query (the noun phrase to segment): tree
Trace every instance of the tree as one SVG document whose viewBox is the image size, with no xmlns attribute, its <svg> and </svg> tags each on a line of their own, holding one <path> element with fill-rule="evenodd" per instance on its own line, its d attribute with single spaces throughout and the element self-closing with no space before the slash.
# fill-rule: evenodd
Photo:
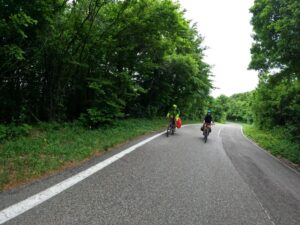
<svg viewBox="0 0 300 225">
<path fill-rule="evenodd" d="M 212 108 L 213 110 L 213 116 L 215 121 L 225 123 L 227 119 L 227 112 L 229 108 L 228 102 L 229 104 L 229 99 L 228 97 L 224 95 L 220 95 L 220 96 L 215 99 L 214 99 Z"/>
<path fill-rule="evenodd" d="M 230 96 L 228 104 L 227 119 L 230 120 L 243 122 L 252 123 L 253 121 L 252 103 L 253 99 L 253 92 L 246 92 L 244 93 L 235 94 L 231 96 Z"/>
<path fill-rule="evenodd" d="M 4 122 L 24 122 L 60 120 L 64 121 L 77 119 L 81 116 L 88 123 L 94 126 L 98 126 L 128 116 L 162 116 L 169 106 L 176 102 L 190 116 L 200 115 L 204 109 L 211 86 L 209 65 L 203 62 L 203 56 L 202 39 L 195 28 L 184 17 L 184 13 L 178 4 L 170 0 L 79 0 L 75 1 L 59 0 L 47 1 L 6 1 L 0 6 L 1 11 L 0 30 L 3 37 L 0 41 L 0 59 L 1 63 L 0 72 L 0 99 L 3 106 L 0 110 L 0 120 Z"/>
<path fill-rule="evenodd" d="M 299 63 L 300 53 L 300 2 L 297 0 L 255 0 L 254 6 L 251 9 L 253 16 L 251 21 L 255 32 L 253 36 L 254 42 L 251 50 L 252 58 L 249 68 L 258 70 L 262 72 L 269 72 L 274 73 L 278 76 L 291 79 L 296 78 L 300 79 L 300 67 Z"/>
<path fill-rule="evenodd" d="M 0 75 L 0 99 L 2 106 L 0 112 L 0 120 L 9 122 L 13 120 L 18 121 L 29 117 L 35 117 L 36 114 L 39 114 L 39 105 L 41 105 L 41 97 L 40 93 L 43 80 L 41 64 L 42 60 L 40 56 L 51 33 L 55 18 L 63 11 L 66 5 L 66 1 L 58 0 L 47 0 L 45 1 L 1 1 L 0 8 L 0 13 L 1 17 L 0 24 L 0 32 L 2 37 L 0 39 Z"/>
<path fill-rule="evenodd" d="M 300 67 L 299 63 L 300 53 L 300 2 L 297 0 L 256 0 L 254 6 L 250 9 L 253 15 L 252 20 L 253 27 L 255 32 L 254 36 L 254 43 L 251 50 L 252 58 L 250 68 L 260 71 L 260 80 L 259 85 L 254 94 L 253 106 L 255 123 L 262 128 L 267 128 L 280 127 L 279 129 L 287 129 L 287 132 L 291 133 L 295 140 L 300 140 L 299 134 L 300 128 L 299 113 L 300 103 L 299 96 L 300 88 L 299 84 L 300 74 Z"/>
<path fill-rule="evenodd" d="M 299 115 L 300 111 L 300 82 L 294 82 L 286 81 L 281 83 L 274 86 L 273 83 L 270 83 L 270 75 L 265 74 L 260 77 L 260 81 L 258 86 L 254 93 L 253 109 L 255 122 L 260 128 L 269 129 L 276 127 L 282 127 L 287 129 L 293 136 L 295 140 L 300 140 L 299 131 L 300 119 Z"/>
</svg>

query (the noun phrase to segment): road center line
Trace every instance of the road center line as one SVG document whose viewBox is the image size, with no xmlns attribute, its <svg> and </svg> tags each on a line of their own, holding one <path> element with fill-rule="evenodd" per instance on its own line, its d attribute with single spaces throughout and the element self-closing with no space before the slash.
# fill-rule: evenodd
<svg viewBox="0 0 300 225">
<path fill-rule="evenodd" d="M 44 202 L 76 184 L 97 172 L 121 158 L 145 144 L 165 133 L 164 131 L 149 138 L 132 146 L 117 154 L 89 168 L 53 186 L 30 197 L 20 202 L 6 208 L 0 212 L 0 225 L 10 220 Z"/>
</svg>

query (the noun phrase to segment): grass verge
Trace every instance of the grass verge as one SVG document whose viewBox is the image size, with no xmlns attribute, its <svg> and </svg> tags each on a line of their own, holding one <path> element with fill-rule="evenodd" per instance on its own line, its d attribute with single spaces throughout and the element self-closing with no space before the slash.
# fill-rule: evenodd
<svg viewBox="0 0 300 225">
<path fill-rule="evenodd" d="M 292 142 L 288 137 L 289 136 L 286 132 L 286 131 L 282 129 L 266 130 L 261 130 L 256 127 L 253 125 L 247 125 L 243 124 L 243 130 L 246 136 L 255 142 L 261 147 L 267 150 L 272 154 L 276 156 L 280 156 L 287 159 L 292 162 L 297 164 L 300 165 L 300 144 Z"/>
<path fill-rule="evenodd" d="M 116 125 L 109 127 L 92 130 L 84 128 L 78 125 L 70 123 L 66 124 L 48 123 L 41 124 L 32 128 L 28 136 L 19 137 L 11 140 L 2 141 L 0 145 L 0 191 L 22 184 L 47 174 L 53 173 L 62 169 L 73 166 L 84 160 L 100 154 L 112 147 L 144 134 L 158 130 L 166 126 L 167 122 L 165 119 L 156 119 L 152 120 L 146 119 L 130 119 L 119 121 Z"/>
</svg>

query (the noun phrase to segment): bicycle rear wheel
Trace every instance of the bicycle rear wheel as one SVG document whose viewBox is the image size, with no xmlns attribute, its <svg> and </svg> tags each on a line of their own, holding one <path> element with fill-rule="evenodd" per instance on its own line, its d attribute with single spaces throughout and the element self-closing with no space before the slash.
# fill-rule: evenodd
<svg viewBox="0 0 300 225">
<path fill-rule="evenodd" d="M 206 144 L 208 135 L 208 130 L 207 127 L 204 131 L 204 141 Z"/>
<path fill-rule="evenodd" d="M 170 124 L 167 128 L 166 135 L 168 138 L 170 131 Z"/>
</svg>

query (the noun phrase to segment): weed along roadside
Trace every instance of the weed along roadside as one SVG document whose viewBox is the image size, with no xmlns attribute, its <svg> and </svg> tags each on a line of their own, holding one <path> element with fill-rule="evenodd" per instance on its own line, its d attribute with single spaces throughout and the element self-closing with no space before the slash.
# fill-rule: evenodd
<svg viewBox="0 0 300 225">
<path fill-rule="evenodd" d="M 20 136 L 9 140 L 5 140 L 0 143 L 0 192 L 29 182 L 47 175 L 53 174 L 64 169 L 73 167 L 91 158 L 102 154 L 109 149 L 139 136 L 159 130 L 166 126 L 166 120 L 161 118 L 152 120 L 146 119 L 130 119 L 118 121 L 115 125 L 103 128 L 95 129 L 87 129 L 76 124 L 68 123 L 62 125 L 55 123 L 44 123 L 31 128 L 27 136 Z"/>
<path fill-rule="evenodd" d="M 261 147 L 265 149 L 278 158 L 282 158 L 287 160 L 293 163 L 293 166 L 299 169 L 300 167 L 300 154 L 299 150 L 300 148 L 300 144 L 293 141 L 288 137 L 284 131 L 278 129 L 270 130 L 261 130 L 252 125 L 243 125 L 243 130 L 245 135 L 249 138 L 255 142 Z"/>
</svg>

